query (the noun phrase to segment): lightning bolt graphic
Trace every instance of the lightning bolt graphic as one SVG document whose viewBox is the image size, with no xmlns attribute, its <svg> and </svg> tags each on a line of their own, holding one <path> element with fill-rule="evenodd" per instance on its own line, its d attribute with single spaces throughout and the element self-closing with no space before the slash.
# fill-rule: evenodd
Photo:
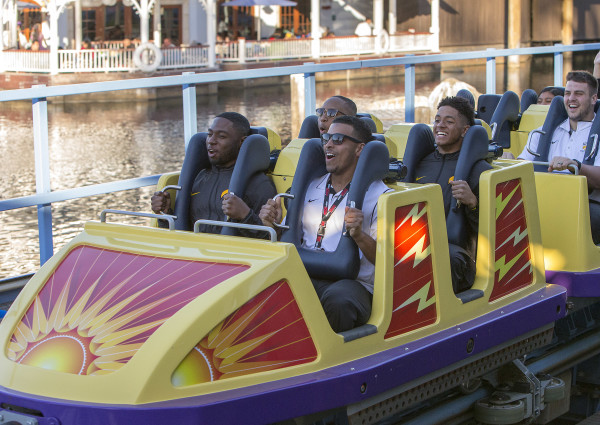
<svg viewBox="0 0 600 425">
<path fill-rule="evenodd" d="M 522 251 L 515 257 L 507 263 L 505 262 L 506 258 L 506 255 L 502 256 L 500 259 L 495 262 L 495 270 L 499 272 L 499 282 L 518 260 L 527 250 L 526 248 Z"/>
<path fill-rule="evenodd" d="M 524 239 L 528 234 L 527 228 L 524 229 L 523 232 L 520 232 L 520 225 L 503 243 L 499 245 L 497 249 L 501 248 L 501 247 L 512 239 L 514 238 L 513 247 L 517 245 L 520 241 Z"/>
<path fill-rule="evenodd" d="M 420 212 L 419 209 L 419 205 L 418 203 L 413 205 L 413 207 L 409 213 L 402 221 L 397 227 L 396 230 L 398 230 L 408 219 L 412 219 L 411 221 L 411 225 L 412 225 L 420 218 L 425 214 L 427 208 L 423 208 Z"/>
<path fill-rule="evenodd" d="M 394 312 L 418 300 L 419 304 L 417 310 L 417 314 L 423 310 L 433 304 L 434 304 L 436 299 L 435 294 L 429 299 L 427 299 L 427 295 L 429 291 L 431 285 L 431 281 L 430 281 L 422 287 L 401 305 L 396 308 Z"/>
<path fill-rule="evenodd" d="M 517 190 L 520 186 L 520 182 L 505 199 L 502 199 L 502 193 L 499 194 L 496 199 L 496 219 L 499 219 L 498 218 L 503 211 L 506 206 Z"/>
<path fill-rule="evenodd" d="M 423 235 L 421 239 L 414 244 L 410 249 L 395 265 L 396 266 L 404 261 L 408 258 L 413 254 L 415 254 L 415 258 L 414 262 L 413 267 L 415 267 L 422 261 L 427 258 L 430 254 L 430 245 L 423 249 L 424 244 L 426 235 Z"/>
</svg>

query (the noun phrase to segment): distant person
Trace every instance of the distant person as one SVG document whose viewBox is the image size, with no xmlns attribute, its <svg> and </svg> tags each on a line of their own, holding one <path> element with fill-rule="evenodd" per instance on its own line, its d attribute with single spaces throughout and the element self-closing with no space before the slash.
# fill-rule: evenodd
<svg viewBox="0 0 600 425">
<path fill-rule="evenodd" d="M 568 117 L 553 132 L 552 141 L 548 155 L 548 172 L 569 172 L 569 165 L 578 168 L 580 175 L 586 176 L 589 192 L 589 207 L 592 238 L 595 244 L 600 244 L 600 155 L 596 155 L 593 166 L 582 164 L 585 154 L 591 128 L 595 116 L 594 107 L 597 101 L 598 81 L 593 75 L 586 71 L 572 71 L 567 74 L 564 98 L 564 103 Z M 531 136 L 529 148 L 533 151 L 537 151 L 540 134 L 536 133 Z M 518 158 L 531 161 L 537 160 L 535 156 L 529 153 L 526 146 Z M 561 201 L 557 199 L 557 203 Z"/>
<path fill-rule="evenodd" d="M 235 164 L 242 144 L 250 132 L 250 124 L 244 116 L 235 112 L 224 112 L 216 117 L 209 127 L 206 142 L 206 147 L 210 163 L 210 167 L 199 172 L 195 179 L 190 194 L 181 193 L 177 196 L 190 196 L 190 222 L 187 229 L 192 231 L 195 220 L 204 219 L 226 221 L 228 217 L 230 221 L 249 224 L 262 224 L 258 214 L 262 206 L 276 194 L 274 184 L 264 173 L 257 173 L 250 178 L 243 199 L 234 194 L 228 193 L 228 188 Z M 151 208 L 155 214 L 163 213 L 172 214 L 171 201 L 168 192 L 155 192 L 151 199 Z M 201 226 L 200 230 L 205 233 L 220 233 L 222 227 L 214 226 Z"/>
<path fill-rule="evenodd" d="M 560 88 L 556 87 L 545 87 L 540 93 L 538 97 L 537 104 L 544 105 L 550 105 L 555 96 L 564 96 L 564 90 Z"/>
<path fill-rule="evenodd" d="M 124 33 L 120 26 L 121 25 L 117 25 L 110 31 L 109 35 L 109 39 L 112 40 L 122 40 L 124 37 Z"/>
<path fill-rule="evenodd" d="M 162 46 L 161 46 L 163 49 L 174 48 L 176 47 L 172 42 L 170 38 L 166 37 L 163 41 Z"/>
<path fill-rule="evenodd" d="M 336 117 L 347 115 L 352 116 L 356 116 L 357 112 L 357 105 L 350 99 L 340 95 L 336 95 L 327 99 L 320 108 L 316 108 L 316 114 L 318 117 L 318 123 L 319 131 L 321 135 L 327 132 L 331 124 Z"/>
<path fill-rule="evenodd" d="M 479 223 L 479 180 L 481 173 L 492 168 L 484 159 L 475 163 L 467 181 L 459 180 L 454 180 L 455 172 L 464 138 L 469 128 L 474 125 L 474 109 L 466 98 L 458 97 L 446 97 L 439 103 L 433 126 L 436 149 L 421 160 L 417 165 L 415 174 L 417 183 L 437 183 L 442 190 L 445 214 L 446 218 L 450 210 L 452 197 L 456 199 L 459 208 L 463 208 L 467 224 L 468 240 L 466 246 L 461 246 L 449 244 L 450 261 L 452 282 L 454 292 L 458 293 L 470 288 L 474 281 L 476 270 L 475 264 L 476 254 L 476 247 Z"/>
<path fill-rule="evenodd" d="M 356 28 L 355 31 L 355 35 L 359 36 L 372 36 L 373 34 L 373 27 L 371 19 L 367 18 L 366 19 L 359 23 Z"/>
</svg>

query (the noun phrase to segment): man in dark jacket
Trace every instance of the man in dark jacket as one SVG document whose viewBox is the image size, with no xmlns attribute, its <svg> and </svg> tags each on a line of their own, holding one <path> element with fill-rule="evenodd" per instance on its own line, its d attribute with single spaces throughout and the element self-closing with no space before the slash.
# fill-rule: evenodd
<svg viewBox="0 0 600 425">
<path fill-rule="evenodd" d="M 272 182 L 266 175 L 259 173 L 252 176 L 247 186 L 243 200 L 234 194 L 228 193 L 229 184 L 241 146 L 245 138 L 249 135 L 250 127 L 248 120 L 241 114 L 233 112 L 225 112 L 216 117 L 209 128 L 206 146 L 211 167 L 200 171 L 196 177 L 192 186 L 190 206 L 190 218 L 189 229 L 191 230 L 195 221 L 199 219 L 226 221 L 228 216 L 231 221 L 242 223 L 263 225 L 257 214 L 263 205 L 276 194 L 275 188 Z M 172 213 L 169 194 L 165 192 L 155 192 L 151 199 L 152 210 L 157 214 L 161 212 Z M 215 226 L 201 226 L 200 231 L 207 233 L 219 233 L 222 228 Z"/>
<path fill-rule="evenodd" d="M 446 218 L 449 212 L 452 197 L 456 198 L 461 208 L 463 208 L 468 222 L 469 240 L 468 246 L 461 247 L 449 243 L 453 289 L 456 293 L 470 288 L 474 282 L 475 271 L 476 246 L 478 230 L 478 187 L 480 174 L 491 167 L 486 161 L 481 160 L 476 163 L 471 171 L 468 181 L 454 180 L 454 174 L 463 140 L 467 131 L 474 123 L 474 110 L 466 99 L 458 97 L 447 97 L 440 102 L 433 126 L 436 149 L 418 164 L 415 175 L 417 183 L 438 183 L 442 189 L 445 212 Z"/>
</svg>

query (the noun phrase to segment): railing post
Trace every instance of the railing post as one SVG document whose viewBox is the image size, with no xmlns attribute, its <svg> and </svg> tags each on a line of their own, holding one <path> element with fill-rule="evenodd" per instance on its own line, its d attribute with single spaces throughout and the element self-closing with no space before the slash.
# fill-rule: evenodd
<svg viewBox="0 0 600 425">
<path fill-rule="evenodd" d="M 315 73 L 304 73 L 304 87 L 305 109 L 305 117 L 314 114 L 316 107 L 316 98 Z"/>
<path fill-rule="evenodd" d="M 36 194 L 51 193 L 48 141 L 48 123 L 47 102 L 46 98 L 34 98 L 32 101 L 33 123 L 34 149 L 36 185 Z M 40 253 L 40 265 L 44 264 L 53 254 L 52 212 L 50 203 L 37 205 Z M 33 88 L 42 88 L 46 85 L 34 85 Z"/>
<path fill-rule="evenodd" d="M 246 55 L 245 38 L 239 38 L 238 41 L 238 53 L 239 63 L 242 64 L 246 63 Z"/>
<path fill-rule="evenodd" d="M 563 52 L 554 52 L 554 86 L 563 87 Z M 560 47 L 564 46 L 560 43 L 558 43 L 553 46 Z"/>
<path fill-rule="evenodd" d="M 490 55 L 487 59 L 486 66 L 486 94 L 496 94 L 496 60 L 495 56 Z M 486 49 L 491 53 L 496 49 L 493 48 Z"/>
<path fill-rule="evenodd" d="M 415 64 L 406 64 L 405 67 L 405 122 L 415 122 Z M 413 55 L 405 55 L 408 57 Z"/>
<path fill-rule="evenodd" d="M 186 152 L 190 140 L 193 135 L 197 133 L 197 119 L 196 96 L 196 89 L 195 84 L 183 84 L 183 120 L 184 130 L 185 148 Z M 195 72 L 183 72 L 182 75 L 193 75 Z"/>
</svg>

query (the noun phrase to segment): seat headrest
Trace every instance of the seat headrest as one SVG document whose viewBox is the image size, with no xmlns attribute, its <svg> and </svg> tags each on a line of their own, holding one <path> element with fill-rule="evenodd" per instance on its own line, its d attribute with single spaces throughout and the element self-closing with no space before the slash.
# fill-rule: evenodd
<svg viewBox="0 0 600 425">
<path fill-rule="evenodd" d="M 358 273 L 359 267 L 358 247 L 352 238 L 348 235 L 342 236 L 336 250 L 331 252 L 317 251 L 301 247 L 303 206 L 307 188 L 311 181 L 326 174 L 324 153 L 320 139 L 311 139 L 305 143 L 301 152 L 296 173 L 292 184 L 291 193 L 296 198 L 288 203 L 288 214 L 286 220 L 290 228 L 283 233 L 281 240 L 295 244 L 310 277 L 329 280 L 350 279 L 355 279 Z M 371 183 L 384 177 L 388 171 L 389 153 L 385 144 L 377 141 L 371 141 L 365 145 L 360 156 L 347 197 L 348 205 L 352 200 L 357 208 L 362 208 L 365 194 Z"/>
<path fill-rule="evenodd" d="M 420 123 L 413 126 L 410 130 L 407 139 L 406 147 L 403 159 L 404 164 L 407 169 L 407 173 L 404 179 L 405 182 L 410 183 L 415 183 L 415 178 L 416 168 L 421 160 L 435 150 L 435 141 L 432 129 L 428 125 Z"/>
<path fill-rule="evenodd" d="M 479 96 L 477 104 L 477 117 L 483 120 L 490 125 L 492 116 L 501 98 L 501 95 L 495 94 L 483 94 Z"/>
<path fill-rule="evenodd" d="M 270 147 L 269 142 L 266 137 L 260 134 L 250 134 L 243 142 L 238 155 L 233 171 L 228 190 L 241 198 L 246 191 L 248 182 L 253 175 L 257 173 L 266 171 L 270 165 Z M 235 235 L 239 233 L 236 229 L 228 227 L 223 227 L 220 234 Z"/>
<path fill-rule="evenodd" d="M 263 136 L 268 139 L 269 136 L 268 131 L 266 127 L 255 126 L 251 126 L 250 129 L 250 135 L 255 134 L 259 134 Z"/>
<path fill-rule="evenodd" d="M 476 163 L 487 158 L 489 143 L 487 131 L 481 126 L 473 126 L 468 129 L 463 141 L 454 174 L 454 180 L 461 180 L 468 181 L 471 171 Z M 467 246 L 468 233 L 467 230 L 467 222 L 463 207 L 458 209 L 456 200 L 453 196 L 450 203 L 450 209 L 446 220 L 447 224 L 448 239 L 450 243 L 463 247 Z"/>
<path fill-rule="evenodd" d="M 524 90 L 521 96 L 520 110 L 521 114 L 525 112 L 529 107 L 530 106 L 534 104 L 537 104 L 538 96 L 536 92 L 534 90 L 530 89 L 525 89 L 527 90 Z"/>
<path fill-rule="evenodd" d="M 317 115 L 308 115 L 303 121 L 299 133 L 298 138 L 305 139 L 309 139 L 316 138 L 320 137 L 320 135 L 318 123 L 318 119 Z"/>
<path fill-rule="evenodd" d="M 210 167 L 210 164 L 206 147 L 207 132 L 202 132 L 196 134 L 191 137 L 186 150 L 184 159 L 180 173 L 178 185 L 181 186 L 180 195 L 176 197 L 173 209 L 176 217 L 175 222 L 175 229 L 180 230 L 189 230 L 189 210 L 190 196 L 194 179 L 201 170 Z"/>
<path fill-rule="evenodd" d="M 494 111 L 490 121 L 490 126 L 496 124 L 491 141 L 496 143 L 504 148 L 510 148 L 510 133 L 512 126 L 519 119 L 520 103 L 519 97 L 515 92 L 507 91 L 502 96 Z"/>
<path fill-rule="evenodd" d="M 550 105 L 542 129 L 546 133 L 541 135 L 540 135 L 537 148 L 537 153 L 541 155 L 535 159 L 537 161 L 544 162 L 548 162 L 548 156 L 554 130 L 564 121 L 568 118 L 568 116 L 564 104 L 564 98 L 561 96 L 554 96 Z M 534 171 L 547 171 L 547 167 L 542 165 L 534 165 Z"/>
<path fill-rule="evenodd" d="M 377 126 L 375 122 L 371 117 L 370 114 L 364 113 L 357 113 L 356 117 L 358 117 L 366 123 L 372 133 L 377 133 Z"/>
<path fill-rule="evenodd" d="M 469 90 L 465 89 L 462 89 L 457 92 L 456 97 L 460 97 L 465 99 L 469 101 L 469 103 L 474 110 L 475 108 L 475 100 L 474 96 Z"/>
</svg>

